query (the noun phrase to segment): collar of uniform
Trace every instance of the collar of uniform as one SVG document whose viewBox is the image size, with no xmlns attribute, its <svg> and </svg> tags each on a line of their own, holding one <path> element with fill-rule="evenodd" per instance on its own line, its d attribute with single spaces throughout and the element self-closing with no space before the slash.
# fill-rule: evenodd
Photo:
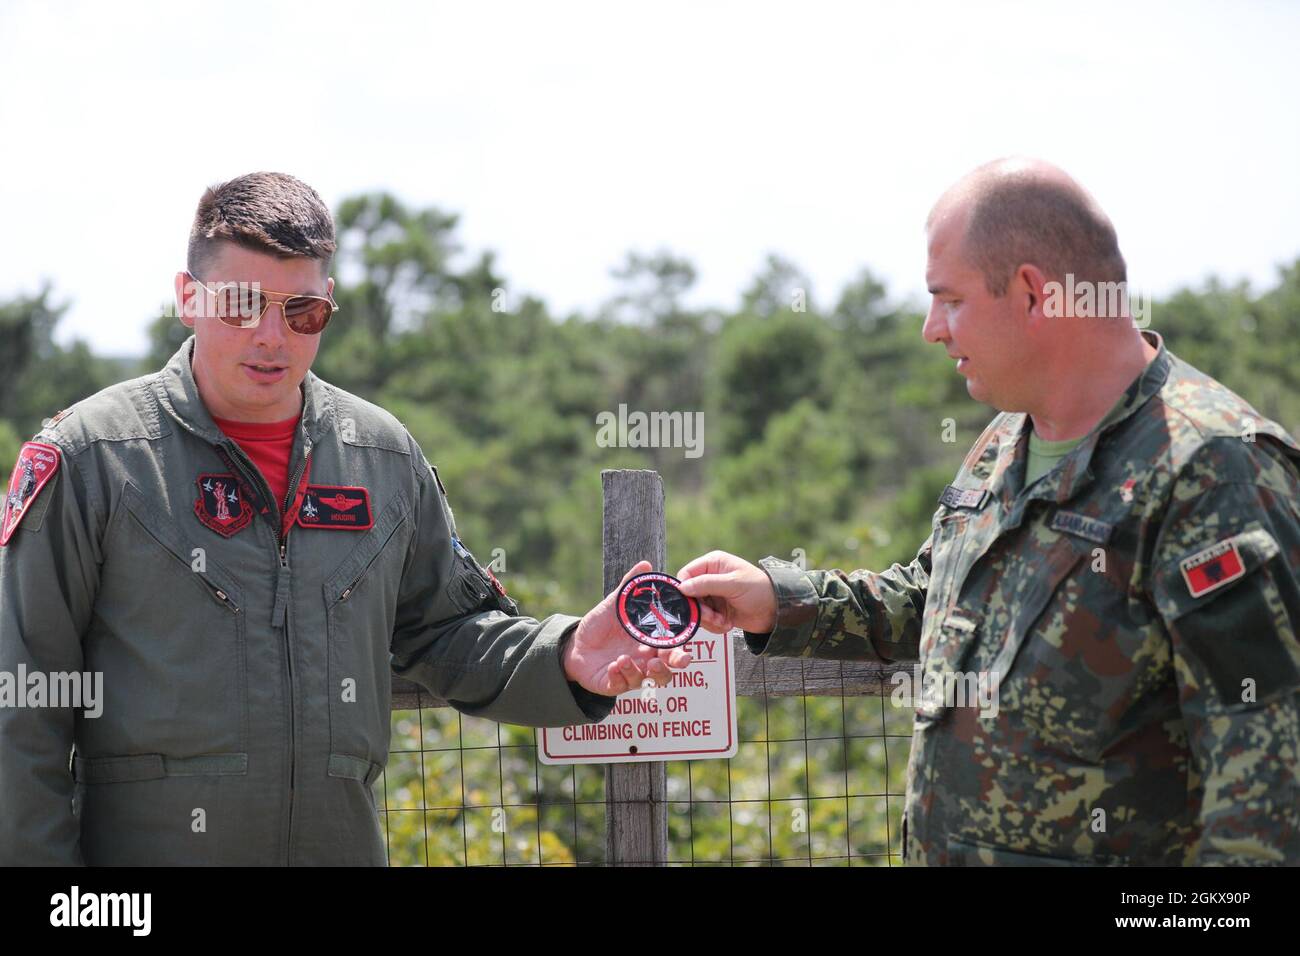
<svg viewBox="0 0 1300 956">
<path fill-rule="evenodd" d="M 1157 354 L 1127 388 L 1115 405 L 1057 468 L 1036 482 L 1022 504 L 1038 499 L 1050 499 L 1062 503 L 1072 497 L 1093 478 L 1089 464 L 1101 436 L 1119 425 L 1151 399 L 1163 386 L 1170 372 L 1172 359 L 1159 333 L 1145 329 L 1141 335 L 1157 349 Z M 1022 492 L 1027 463 L 1030 422 L 1027 412 L 1003 413 L 988 442 L 966 464 L 968 475 L 990 491 L 990 496 L 1000 500 L 1011 521 L 1016 521 L 1019 512 L 1013 505 Z"/>
<path fill-rule="evenodd" d="M 1064 503 L 1073 497 L 1092 480 L 1091 459 L 1103 435 L 1118 427 L 1160 391 L 1169 376 L 1172 360 L 1159 333 L 1145 329 L 1140 334 L 1157 349 L 1157 354 L 1130 384 L 1115 405 L 1062 461 L 1059 467 L 1041 478 L 1028 493 L 1027 500 L 1044 499 Z M 1015 447 L 1016 467 L 1023 481 L 1028 450 L 1029 421 L 1027 414 L 1021 413 L 1018 437 Z"/>
<path fill-rule="evenodd" d="M 155 381 L 155 391 L 163 408 L 184 427 L 198 436 L 213 443 L 221 443 L 225 438 L 200 396 L 193 374 L 191 363 L 196 338 L 192 333 L 162 369 Z M 304 398 L 300 428 L 304 430 L 313 443 L 318 443 L 322 435 L 327 429 L 332 406 L 328 392 L 320 379 L 309 369 L 301 386 Z"/>
</svg>

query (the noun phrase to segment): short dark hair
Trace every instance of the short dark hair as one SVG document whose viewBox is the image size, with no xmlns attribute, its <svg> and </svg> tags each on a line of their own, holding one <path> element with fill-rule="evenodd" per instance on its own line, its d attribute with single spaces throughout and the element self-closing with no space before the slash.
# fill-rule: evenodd
<svg viewBox="0 0 1300 956">
<path fill-rule="evenodd" d="M 287 174 L 270 172 L 254 172 L 208 188 L 199 201 L 188 242 L 187 269 L 200 279 L 223 242 L 230 242 L 252 251 L 283 258 L 304 257 L 320 260 L 322 273 L 327 272 L 336 248 L 334 224 L 328 208 L 310 186 Z"/>
<path fill-rule="evenodd" d="M 1113 225 L 1087 194 L 1067 184 L 1045 181 L 1033 175 L 1012 175 L 979 182 L 975 187 L 963 248 L 964 257 L 981 272 L 990 295 L 1004 296 L 1012 276 L 1022 264 L 1034 264 L 1052 279 L 1063 280 L 1067 273 L 1094 283 L 1126 281 L 1126 266 Z"/>
</svg>

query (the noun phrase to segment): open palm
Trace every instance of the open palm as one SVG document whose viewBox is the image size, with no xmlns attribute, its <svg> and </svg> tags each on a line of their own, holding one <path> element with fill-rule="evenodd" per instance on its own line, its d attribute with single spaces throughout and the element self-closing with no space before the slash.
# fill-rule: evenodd
<svg viewBox="0 0 1300 956">
<path fill-rule="evenodd" d="M 693 658 L 682 648 L 658 649 L 642 644 L 628 635 L 618 619 L 616 608 L 617 597 L 623 586 L 632 576 L 652 570 L 650 562 L 642 561 L 632 567 L 613 591 L 583 617 L 573 638 L 564 650 L 565 676 L 593 693 L 612 696 L 640 687 L 643 681 L 652 680 L 660 686 L 668 686 L 672 670 L 684 668 Z"/>
</svg>

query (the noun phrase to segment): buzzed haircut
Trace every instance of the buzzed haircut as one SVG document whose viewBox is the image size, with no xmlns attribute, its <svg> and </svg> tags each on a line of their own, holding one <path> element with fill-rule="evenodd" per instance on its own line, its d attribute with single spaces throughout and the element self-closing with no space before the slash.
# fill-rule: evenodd
<svg viewBox="0 0 1300 956">
<path fill-rule="evenodd" d="M 1012 276 L 1022 264 L 1034 264 L 1050 278 L 1064 283 L 1066 274 L 1071 272 L 1076 280 L 1097 283 L 1126 281 L 1126 266 L 1113 225 L 1086 193 L 1067 184 L 1047 181 L 1030 173 L 1014 173 L 973 182 L 971 210 L 963 243 L 963 257 L 982 273 L 988 291 L 997 297 L 1005 294 Z"/>
<path fill-rule="evenodd" d="M 197 208 L 188 243 L 187 268 L 196 278 L 207 279 L 205 272 L 223 242 L 230 242 L 249 250 L 282 258 L 303 257 L 319 260 L 322 274 L 327 273 L 336 248 L 334 224 L 328 208 L 310 186 L 287 174 L 271 172 L 254 172 L 208 188 L 204 193 Z"/>
</svg>

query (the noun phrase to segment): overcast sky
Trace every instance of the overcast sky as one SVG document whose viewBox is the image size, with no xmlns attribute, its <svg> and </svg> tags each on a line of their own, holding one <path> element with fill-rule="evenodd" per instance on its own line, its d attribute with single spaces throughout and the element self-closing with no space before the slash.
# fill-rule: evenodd
<svg viewBox="0 0 1300 956">
<path fill-rule="evenodd" d="M 0 3 L 0 210 L 0 298 L 36 290 L 44 278 L 72 305 L 58 338 L 83 337 L 104 354 L 140 353 L 150 315 L 168 298 L 203 187 L 259 168 L 294 173 L 331 203 L 373 188 L 461 214 L 459 236 L 470 252 L 492 248 L 512 289 L 541 295 L 556 312 L 594 308 L 613 291 L 609 270 L 628 250 L 666 247 L 693 260 L 701 275 L 691 303 L 731 306 L 770 250 L 786 255 L 812 275 L 814 297 L 827 302 L 865 264 L 884 277 L 896 297 L 923 295 L 923 218 L 939 192 L 967 169 L 1002 154 L 1028 153 L 1060 163 L 1094 193 L 1115 221 L 1133 282 L 1158 294 L 1215 275 L 1267 287 L 1280 264 L 1300 256 L 1299 3 L 927 3 L 873 4 L 653 2 L 409 3 Z"/>
</svg>

